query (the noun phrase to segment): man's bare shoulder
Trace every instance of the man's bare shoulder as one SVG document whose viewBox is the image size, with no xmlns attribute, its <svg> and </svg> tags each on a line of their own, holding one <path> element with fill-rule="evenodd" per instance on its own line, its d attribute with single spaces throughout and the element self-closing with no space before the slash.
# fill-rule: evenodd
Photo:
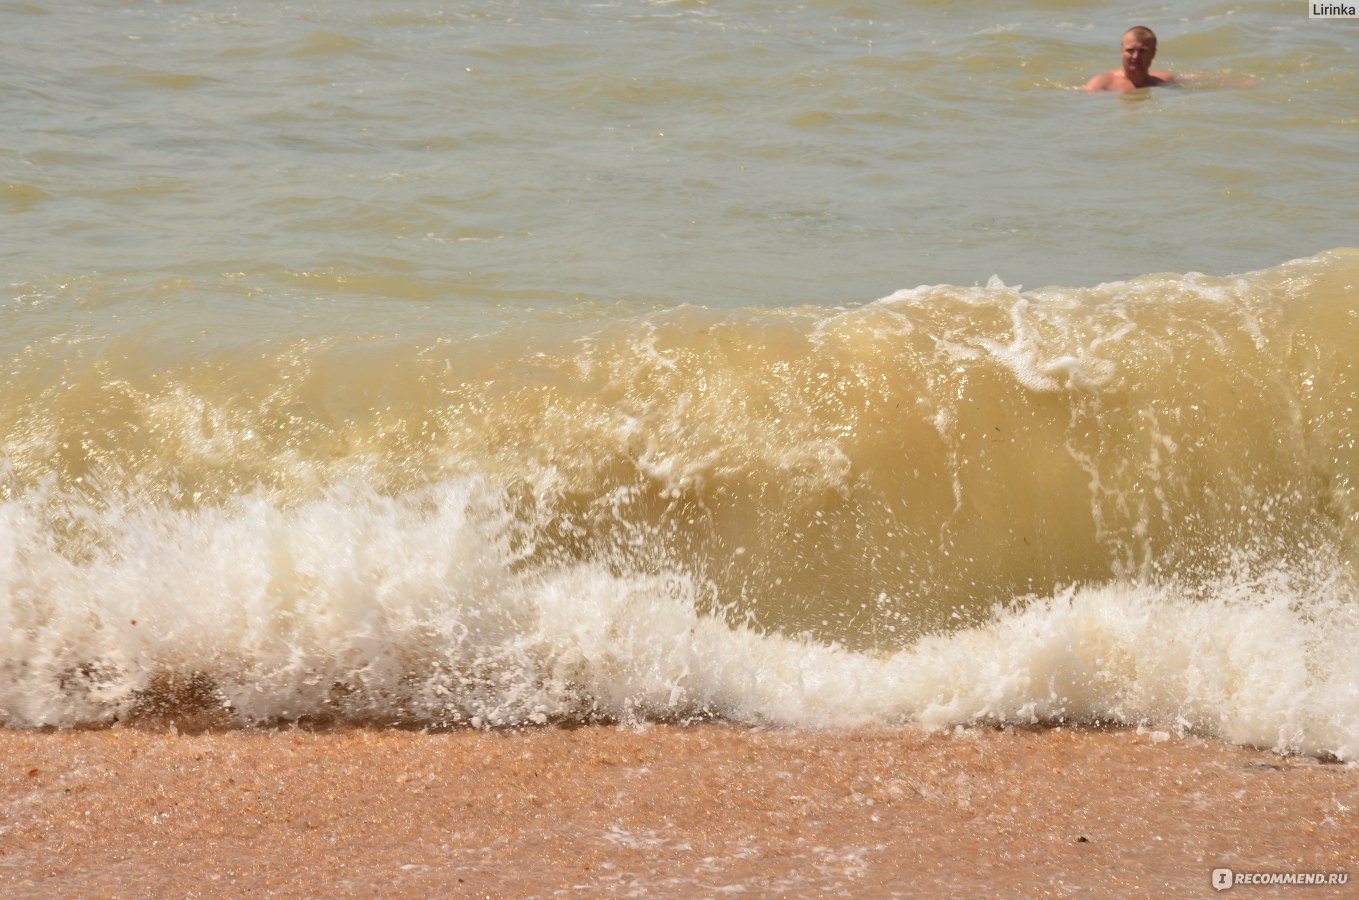
<svg viewBox="0 0 1359 900">
<path fill-rule="evenodd" d="M 1092 77 L 1086 84 L 1083 89 L 1085 91 L 1101 91 L 1114 90 L 1117 77 L 1120 73 L 1115 70 L 1100 73 Z"/>
<path fill-rule="evenodd" d="M 1088 91 L 1103 91 L 1126 92 L 1138 89 L 1138 85 L 1129 80 L 1121 70 L 1116 69 L 1098 74 L 1091 78 L 1081 90 Z M 1166 71 L 1148 72 L 1148 80 L 1140 87 L 1150 87 L 1170 85 L 1175 83 L 1175 76 L 1171 73 Z"/>
</svg>

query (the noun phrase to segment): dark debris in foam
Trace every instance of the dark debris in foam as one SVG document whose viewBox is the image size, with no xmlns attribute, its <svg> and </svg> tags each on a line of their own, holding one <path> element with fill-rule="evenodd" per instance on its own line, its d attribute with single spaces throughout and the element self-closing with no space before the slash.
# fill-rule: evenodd
<svg viewBox="0 0 1359 900">
<path fill-rule="evenodd" d="M 189 673 L 163 672 L 152 678 L 149 685 L 135 694 L 129 705 L 102 721 L 91 721 L 75 727 L 82 729 L 96 729 L 115 726 L 151 731 L 170 731 L 189 735 L 238 730 L 271 730 L 300 729 L 319 732 L 357 728 L 374 728 L 429 733 L 476 731 L 508 733 L 545 728 L 568 730 L 601 726 L 664 724 L 684 727 L 705 724 L 727 724 L 737 727 L 755 727 L 728 720 L 712 710 L 693 710 L 671 716 L 650 716 L 634 719 L 605 714 L 592 708 L 565 714 L 545 716 L 539 721 L 519 721 L 495 723 L 464 711 L 432 713 L 428 710 L 402 709 L 402 704 L 390 698 L 384 705 L 387 711 L 374 711 L 361 697 L 358 687 L 338 681 L 331 686 L 331 702 L 335 711 L 259 718 L 244 716 L 234 709 L 210 674 L 199 672 Z"/>
</svg>

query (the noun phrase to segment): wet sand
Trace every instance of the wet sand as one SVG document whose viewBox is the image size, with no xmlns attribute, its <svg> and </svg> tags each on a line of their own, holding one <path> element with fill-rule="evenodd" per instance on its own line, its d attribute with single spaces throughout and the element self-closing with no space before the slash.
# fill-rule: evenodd
<svg viewBox="0 0 1359 900">
<path fill-rule="evenodd" d="M 9 896 L 277 895 L 514 896 L 605 894 L 801 896 L 826 890 L 858 896 L 910 895 L 944 890 L 1059 895 L 1082 890 L 1212 896 L 1210 870 L 1351 872 L 1346 888 L 1238 886 L 1231 895 L 1334 895 L 1359 893 L 1359 767 L 1272 755 L 1192 737 L 1100 729 L 970 730 L 935 735 L 912 727 L 855 731 L 766 731 L 711 725 L 430 733 L 383 729 L 228 731 L 190 735 L 139 727 L 41 733 L 0 730 L 0 891 Z"/>
</svg>

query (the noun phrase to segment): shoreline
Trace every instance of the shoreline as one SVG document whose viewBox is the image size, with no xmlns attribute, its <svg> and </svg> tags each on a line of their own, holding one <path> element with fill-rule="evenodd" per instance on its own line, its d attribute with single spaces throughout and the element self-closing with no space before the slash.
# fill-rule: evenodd
<svg viewBox="0 0 1359 900">
<path fill-rule="evenodd" d="M 1093 889 L 1211 895 L 1210 872 L 1221 866 L 1249 872 L 1342 872 L 1354 868 L 1353 848 L 1359 845 L 1359 767 L 1238 747 L 1209 739 L 1119 728 L 963 729 L 935 734 L 913 726 L 832 731 L 765 730 L 711 723 L 427 733 L 375 728 L 232 730 L 186 734 L 140 727 L 47 731 L 0 730 L 3 776 L 0 884 L 7 895 L 131 896 L 152 893 L 210 896 L 256 891 L 281 896 L 331 894 L 542 896 L 589 893 L 703 896 L 729 892 L 794 896 L 818 890 L 883 897 L 948 889 L 1050 894 Z M 1347 888 L 1308 888 L 1330 896 L 1356 889 L 1358 870 Z M 1295 890 L 1241 885 L 1236 892 Z"/>
</svg>

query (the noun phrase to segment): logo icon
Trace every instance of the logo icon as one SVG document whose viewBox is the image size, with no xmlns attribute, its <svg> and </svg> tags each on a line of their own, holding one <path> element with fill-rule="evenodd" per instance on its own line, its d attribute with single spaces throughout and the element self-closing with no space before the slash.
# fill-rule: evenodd
<svg viewBox="0 0 1359 900">
<path fill-rule="evenodd" d="M 1231 888 L 1234 882 L 1234 877 L 1233 870 L 1229 868 L 1217 868 L 1212 871 L 1211 878 L 1211 883 L 1214 890 L 1221 891 Z"/>
</svg>

